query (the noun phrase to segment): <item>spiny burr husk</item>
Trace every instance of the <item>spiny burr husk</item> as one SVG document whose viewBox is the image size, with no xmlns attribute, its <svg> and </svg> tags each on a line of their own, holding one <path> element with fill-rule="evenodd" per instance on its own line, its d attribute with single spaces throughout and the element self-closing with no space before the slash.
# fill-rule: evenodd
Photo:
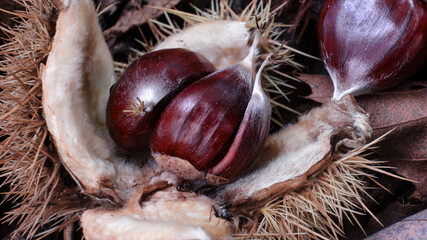
<svg viewBox="0 0 427 240">
<path fill-rule="evenodd" d="M 365 205 L 364 199 L 369 198 L 374 199 L 366 192 L 366 179 L 376 182 L 374 173 L 385 174 L 389 176 L 408 181 L 408 180 L 387 171 L 382 161 L 376 161 L 365 159 L 374 145 L 387 136 L 389 132 L 367 144 L 343 154 L 336 154 L 329 165 L 315 176 L 309 179 L 304 187 L 291 190 L 264 205 L 258 210 L 250 223 L 232 236 L 241 239 L 249 239 L 255 237 L 261 239 L 340 239 L 346 235 L 343 229 L 344 221 L 347 220 L 364 230 L 358 219 L 358 216 L 368 214 L 381 225 L 381 223 Z M 241 219 L 247 219 L 247 215 L 242 215 Z M 372 172 L 367 174 L 367 170 Z M 379 187 L 385 188 L 380 184 Z"/>
<path fill-rule="evenodd" d="M 42 104 L 41 100 L 42 88 L 40 76 L 41 65 L 45 62 L 51 45 L 51 37 L 55 30 L 53 24 L 56 20 L 55 12 L 58 6 L 49 1 L 42 1 L 28 0 L 16 2 L 23 10 L 9 13 L 17 23 L 13 26 L 2 26 L 1 29 L 7 36 L 6 44 L 0 46 L 1 59 L 0 64 L 0 99 L 0 110 L 1 162 L 0 168 L 3 179 L 2 186 L 9 186 L 9 191 L 4 193 L 3 201 L 14 201 L 14 207 L 11 211 L 6 213 L 2 220 L 6 222 L 19 222 L 17 229 L 11 237 L 15 237 L 17 234 L 31 238 L 37 233 L 39 238 L 63 228 L 68 224 L 78 220 L 78 214 L 83 211 L 82 197 L 75 189 L 75 184 L 69 182 L 63 175 L 64 171 L 52 145 L 42 112 Z M 41 227 L 52 225 L 44 231 L 40 231 Z"/>
<path fill-rule="evenodd" d="M 174 232 L 179 227 L 180 233 L 199 234 L 194 236 L 215 238 L 229 235 L 227 222 L 212 215 L 211 206 L 229 201 L 234 208 L 236 215 L 249 213 L 238 206 L 243 206 L 256 198 L 260 199 L 259 208 L 247 209 L 253 212 L 261 211 L 266 216 L 254 233 L 273 233 L 282 227 L 293 233 L 305 232 L 304 236 L 315 236 L 325 239 L 329 236 L 326 229 L 337 226 L 326 216 L 335 216 L 340 220 L 343 216 L 355 212 L 350 207 L 331 207 L 337 212 L 317 208 L 329 224 L 312 225 L 309 229 L 305 223 L 293 220 L 281 225 L 277 223 L 279 217 L 269 217 L 269 209 L 276 212 L 274 197 L 288 199 L 296 194 L 303 200 L 308 189 L 293 189 L 290 193 L 273 194 L 269 197 L 258 193 L 273 193 L 258 187 L 254 195 L 242 193 L 249 199 L 237 199 L 230 192 L 235 186 L 218 189 L 215 197 L 218 202 L 204 196 L 176 191 L 176 185 L 180 183 L 177 177 L 161 169 L 151 158 L 147 157 L 144 166 L 138 166 L 130 159 L 123 160 L 111 146 L 103 125 L 104 95 L 113 81 L 112 69 L 114 68 L 97 23 L 95 11 L 91 1 L 63 1 L 56 4 L 59 14 L 54 41 L 51 37 L 54 31 L 52 27 L 55 20 L 54 7 L 47 1 L 22 1 L 27 12 L 19 14 L 20 20 L 16 28 L 6 29 L 10 37 L 10 43 L 0 47 L 3 58 L 0 69 L 7 74 L 1 77 L 1 134 L 8 137 L 1 142 L 1 169 L 11 190 L 7 193 L 10 198 L 23 200 L 7 216 L 8 222 L 21 219 L 16 233 L 31 239 L 37 233 L 39 238 L 58 230 L 81 217 L 85 235 L 91 239 L 107 239 L 103 232 L 111 233 L 110 237 L 117 239 L 115 234 L 127 233 L 131 237 L 142 237 L 143 232 L 154 225 Z M 328 114 L 318 109 L 302 118 L 300 123 L 271 138 L 270 144 L 274 144 L 294 129 L 300 137 L 300 143 L 291 152 L 305 149 L 304 140 L 311 144 L 316 133 L 323 144 L 321 150 L 311 163 L 322 162 L 323 157 L 338 151 L 330 146 L 355 147 L 363 143 L 368 131 L 365 124 L 356 124 L 364 121 L 365 117 L 348 122 L 351 130 L 328 118 Z M 288 179 L 302 187 L 311 182 L 313 196 L 326 192 L 319 205 L 327 204 L 327 199 L 340 197 L 332 191 L 315 186 L 323 180 L 322 175 L 303 173 L 302 178 Z M 320 124 L 313 115 L 329 119 L 326 125 L 339 130 L 337 135 L 345 137 L 335 144 L 326 141 L 330 136 L 316 131 L 315 124 Z M 71 34 L 71 24 L 82 27 L 75 31 L 89 31 L 82 35 Z M 337 166 L 328 164 L 316 170 L 325 170 L 322 174 L 331 172 Z M 349 184 L 347 178 L 338 176 L 340 181 L 331 181 L 331 185 Z M 232 16 L 251 22 L 252 13 Z M 252 2 L 246 13 L 264 8 Z M 353 104 L 341 106 L 348 113 L 358 109 Z M 127 220 L 135 227 L 126 232 L 124 228 L 116 228 L 117 224 L 126 227 Z M 57 86 L 51 79 L 56 76 L 58 83 L 57 93 L 48 88 Z M 261 154 L 272 163 L 271 152 L 265 152 Z M 348 168 L 349 161 L 339 160 L 338 164 Z M 49 53 L 49 58 L 43 71 L 39 69 Z M 47 231 L 40 231 L 41 226 L 53 224 Z M 308 175 L 315 179 L 320 176 L 319 181 L 305 181 Z M 353 189 L 348 194 L 360 200 Z M 41 89 L 41 72 L 46 85 Z M 40 111 L 46 111 L 46 123 Z M 361 161 L 368 169 L 377 169 Z M 304 214 L 299 216 L 302 220 L 311 216 Z M 93 80 L 99 76 L 104 76 L 100 82 Z M 356 156 L 361 153 L 356 151 L 353 159 L 360 160 Z M 363 171 L 355 170 L 357 174 L 366 175 Z M 293 202 L 303 207 L 302 201 Z M 46 20 L 46 16 L 52 16 L 52 21 Z M 337 104 L 330 102 L 328 109 Z M 68 70 L 61 73 L 61 66 Z M 43 94 L 43 106 L 39 98 Z M 332 154 L 330 159 L 324 162 L 335 160 Z M 144 235 L 149 240 L 153 237 Z M 249 171 L 247 177 L 253 176 Z M 70 181 L 71 175 L 75 182 Z"/>
</svg>

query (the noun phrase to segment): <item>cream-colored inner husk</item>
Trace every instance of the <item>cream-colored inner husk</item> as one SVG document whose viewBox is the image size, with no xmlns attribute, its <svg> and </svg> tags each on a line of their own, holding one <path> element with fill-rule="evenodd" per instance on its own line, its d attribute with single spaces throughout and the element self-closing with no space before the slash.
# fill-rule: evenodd
<svg viewBox="0 0 427 240">
<path fill-rule="evenodd" d="M 112 66 L 113 62 L 101 33 L 90 0 L 83 1 L 64 1 L 62 6 L 64 10 L 60 14 L 57 23 L 57 29 L 48 59 L 42 75 L 43 89 L 43 107 L 48 127 L 57 147 L 59 153 L 64 164 L 71 173 L 88 192 L 97 192 L 100 188 L 100 179 L 114 179 L 116 171 L 113 161 L 113 155 L 108 139 L 105 135 L 105 105 L 107 98 L 106 93 L 115 80 Z"/>
<path fill-rule="evenodd" d="M 89 239 L 124 239 L 128 240 L 153 239 L 219 239 L 229 235 L 228 223 L 211 216 L 211 210 L 212 200 L 203 196 L 198 196 L 194 193 L 178 192 L 176 190 L 171 192 L 158 192 L 152 196 L 148 202 L 143 203 L 141 208 L 138 197 L 129 201 L 125 207 L 115 211 L 111 211 L 99 209 L 89 210 L 84 213 L 82 217 L 82 223 L 85 237 Z"/>
<path fill-rule="evenodd" d="M 187 28 L 183 30 L 178 34 L 172 35 L 156 46 L 154 50 L 173 48 L 185 48 L 201 54 L 205 57 L 219 70 L 223 69 L 244 59 L 249 53 L 249 47 L 248 42 L 250 34 L 245 22 L 235 21 L 207 21 Z"/>
</svg>

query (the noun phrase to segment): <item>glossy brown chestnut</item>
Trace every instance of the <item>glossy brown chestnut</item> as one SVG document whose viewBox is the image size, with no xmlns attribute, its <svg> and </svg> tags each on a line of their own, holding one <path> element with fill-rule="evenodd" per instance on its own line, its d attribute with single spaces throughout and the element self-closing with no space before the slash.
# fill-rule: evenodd
<svg viewBox="0 0 427 240">
<path fill-rule="evenodd" d="M 259 81 L 254 81 L 253 70 L 253 57 L 251 53 L 246 59 L 223 70 L 215 72 L 192 84 L 179 93 L 164 110 L 155 127 L 151 140 L 151 148 L 156 161 L 169 171 L 185 179 L 196 180 L 205 178 L 210 185 L 219 185 L 236 179 L 254 160 L 268 135 L 271 110 L 269 99 L 262 90 Z"/>
<path fill-rule="evenodd" d="M 233 69 L 227 69 L 202 79 L 186 88 L 177 95 L 166 108 L 162 114 L 156 126 L 151 143 L 151 148 L 154 153 L 164 153 L 176 157 L 187 160 L 193 164 L 198 170 L 207 172 L 211 168 L 215 166 L 226 154 L 233 140 L 242 119 L 251 96 L 252 86 L 246 84 L 246 79 L 251 76 L 243 75 Z"/>
<path fill-rule="evenodd" d="M 344 0 L 330 0 L 326 3 L 319 21 L 319 27 L 318 31 L 322 56 L 334 84 L 335 89 L 333 98 L 338 99 L 349 93 L 360 94 L 388 88 L 393 86 L 408 78 L 423 64 L 427 54 L 427 5 L 425 1 L 415 0 L 368 0 L 364 1 Z"/>
<path fill-rule="evenodd" d="M 215 67 L 204 57 L 191 51 L 184 49 L 165 49 L 145 54 L 139 58 L 129 66 L 111 90 L 107 106 L 107 127 L 112 138 L 118 146 L 129 151 L 140 151 L 149 150 L 150 136 L 159 116 L 172 98 L 180 91 L 190 84 L 215 71 Z"/>
</svg>

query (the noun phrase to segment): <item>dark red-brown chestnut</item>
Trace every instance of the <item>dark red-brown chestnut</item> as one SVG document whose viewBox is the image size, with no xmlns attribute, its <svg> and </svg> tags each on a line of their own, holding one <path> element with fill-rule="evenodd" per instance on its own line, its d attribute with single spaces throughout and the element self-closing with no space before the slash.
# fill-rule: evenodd
<svg viewBox="0 0 427 240">
<path fill-rule="evenodd" d="M 265 61 L 255 77 L 255 65 L 260 32 L 256 32 L 254 40 L 247 57 L 235 64 L 220 71 L 215 71 L 214 66 L 198 54 L 182 49 L 168 49 L 156 51 L 144 55 L 130 65 L 111 90 L 107 106 L 107 124 L 111 136 L 118 146 L 133 152 L 147 150 L 148 144 L 151 140 L 151 151 L 156 161 L 167 170 L 184 179 L 191 180 L 202 180 L 212 185 L 220 185 L 236 179 L 252 164 L 264 143 L 269 131 L 271 108 L 270 101 L 261 88 L 261 73 L 268 61 Z"/>
<path fill-rule="evenodd" d="M 423 64 L 427 54 L 427 3 L 419 0 L 368 0 L 364 1 L 344 0 L 329 0 L 326 4 L 320 17 L 318 30 L 321 52 L 324 61 L 334 84 L 334 99 L 339 99 L 348 93 L 361 94 L 384 89 L 391 87 L 408 78 Z"/>
<path fill-rule="evenodd" d="M 270 101 L 261 88 L 259 74 L 255 79 L 254 72 L 254 57 L 259 36 L 257 35 L 249 55 L 242 61 L 223 70 L 215 72 L 192 84 L 179 93 L 164 110 L 153 132 L 151 140 L 151 148 L 156 161 L 169 171 L 185 179 L 193 180 L 206 179 L 209 184 L 214 185 L 223 184 L 236 179 L 243 171 L 249 167 L 259 152 L 268 134 L 271 111 Z"/>
<path fill-rule="evenodd" d="M 204 57 L 191 51 L 184 49 L 166 49 L 148 53 L 142 56 L 132 63 L 125 71 L 111 90 L 107 105 L 107 125 L 110 135 L 117 145 L 124 149 L 132 152 L 149 150 L 150 136 L 159 116 L 172 98 L 180 91 L 190 84 L 215 71 L 215 67 Z"/>
</svg>

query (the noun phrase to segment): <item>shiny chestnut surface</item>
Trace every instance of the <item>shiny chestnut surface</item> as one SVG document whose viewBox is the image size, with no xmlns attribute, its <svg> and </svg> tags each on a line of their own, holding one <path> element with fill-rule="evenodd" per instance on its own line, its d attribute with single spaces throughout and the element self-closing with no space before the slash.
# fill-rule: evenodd
<svg viewBox="0 0 427 240">
<path fill-rule="evenodd" d="M 252 93 L 252 85 L 248 83 L 248 79 L 251 79 L 251 72 L 236 70 L 236 65 L 220 72 L 216 72 L 192 84 L 179 93 L 170 103 L 163 112 L 155 128 L 151 141 L 151 148 L 154 154 L 162 154 L 184 159 L 191 163 L 197 170 L 206 172 L 217 164 L 226 154 L 235 137 L 237 131 L 242 120 Z"/>
<path fill-rule="evenodd" d="M 181 49 L 166 49 L 148 53 L 142 56 L 129 66 L 111 90 L 107 106 L 107 126 L 111 136 L 118 146 L 129 151 L 140 151 L 149 150 L 150 136 L 158 118 L 167 104 L 177 93 L 190 84 L 215 71 L 215 67 L 206 59 L 202 56 L 189 50 Z"/>
<path fill-rule="evenodd" d="M 261 83 L 262 70 L 268 64 L 266 60 L 255 75 L 256 51 L 261 33 L 257 31 L 248 54 L 244 59 L 222 70 L 215 72 L 188 86 L 172 99 L 161 115 L 151 137 L 151 146 L 152 154 L 157 163 L 170 172 L 184 179 L 214 186 L 225 184 L 235 180 L 243 174 L 256 158 L 268 135 L 271 112 L 270 100 L 264 92 Z"/>
<path fill-rule="evenodd" d="M 329 0 L 326 4 L 319 21 L 319 37 L 322 56 L 335 85 L 334 98 L 338 98 L 346 93 L 354 93 L 359 94 L 387 88 L 393 86 L 406 79 L 416 71 L 423 63 L 427 54 L 427 4 L 419 0 L 368 0 L 364 1 L 344 0 Z"/>
</svg>

